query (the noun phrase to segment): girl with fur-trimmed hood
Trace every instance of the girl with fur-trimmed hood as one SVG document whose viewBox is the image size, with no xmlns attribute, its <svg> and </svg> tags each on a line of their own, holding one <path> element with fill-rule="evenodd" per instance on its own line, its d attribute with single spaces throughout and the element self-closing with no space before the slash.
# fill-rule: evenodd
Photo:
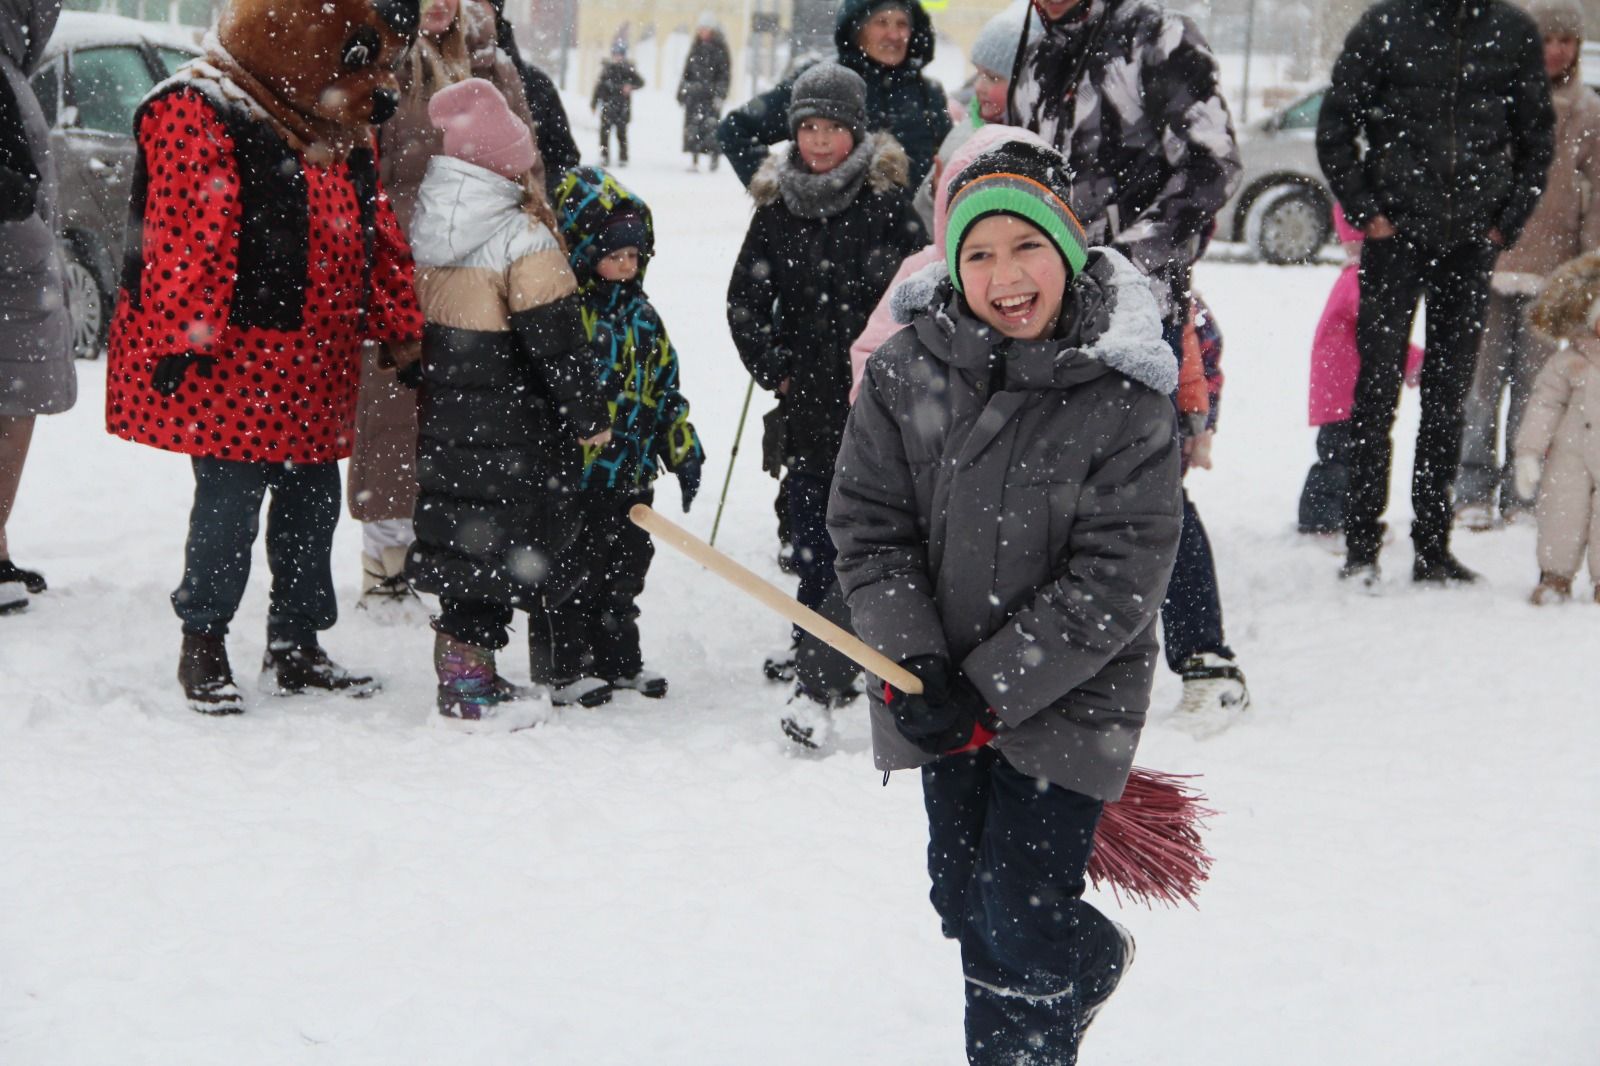
<svg viewBox="0 0 1600 1066">
<path fill-rule="evenodd" d="M 968 1052 L 971 1063 L 1073 1062 L 1079 1038 L 1133 959 L 1132 937 L 1080 897 L 1101 806 L 1122 796 L 1145 718 L 1156 661 L 1155 626 L 1181 536 L 1180 444 L 1172 402 L 1178 376 L 1154 297 L 1139 270 L 1111 248 L 1089 248 L 1067 201 L 1066 167 L 1059 153 L 1021 137 L 984 153 L 953 178 L 944 243 L 948 256 L 896 292 L 910 322 L 870 357 L 838 458 L 828 518 L 852 625 L 861 638 L 923 681 L 917 696 L 882 685 L 870 687 L 875 765 L 885 771 L 920 767 L 928 818 L 932 898 L 946 936 L 959 940 L 966 983 Z"/>
<path fill-rule="evenodd" d="M 1535 510 L 1538 527 L 1537 550 L 1541 578 L 1530 599 L 1537 605 L 1569 599 L 1573 580 L 1586 555 L 1596 603 L 1600 603 L 1600 334 L 1600 253 L 1590 251 L 1556 269 L 1530 315 L 1530 325 L 1552 341 L 1565 343 L 1547 359 L 1535 380 L 1514 445 L 1514 487 L 1519 496 L 1531 499 L 1537 491 Z"/>
<path fill-rule="evenodd" d="M 833 548 L 824 526 L 827 490 L 849 408 L 851 346 L 903 258 L 928 243 L 923 227 L 912 206 L 906 154 L 888 133 L 867 134 L 866 85 L 856 72 L 831 61 L 810 67 L 794 84 L 788 115 L 794 147 L 768 160 L 749 187 L 757 205 L 726 295 L 728 320 L 739 355 L 759 386 L 777 395 L 784 429 L 783 464 L 787 469 L 787 510 L 800 579 L 799 600 L 808 606 L 819 607 L 833 584 Z M 801 744 L 815 743 L 819 721 L 786 728 Z M 834 694 L 808 691 L 803 694 L 825 702 Z"/>
</svg>

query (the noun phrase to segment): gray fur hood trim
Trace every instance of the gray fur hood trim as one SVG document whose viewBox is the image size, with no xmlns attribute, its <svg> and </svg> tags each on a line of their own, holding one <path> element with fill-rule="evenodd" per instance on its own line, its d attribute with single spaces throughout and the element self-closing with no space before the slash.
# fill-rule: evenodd
<svg viewBox="0 0 1600 1066">
<path fill-rule="evenodd" d="M 842 211 L 854 200 L 863 182 L 875 193 L 909 186 L 910 163 L 905 151 L 890 133 L 881 131 L 868 135 L 835 170 L 824 175 L 814 175 L 801 170 L 795 148 L 769 155 L 749 184 L 749 191 L 757 206 L 763 207 L 781 200 L 792 210 L 807 217 L 829 217 Z"/>
<path fill-rule="evenodd" d="M 1081 355 L 1165 395 L 1177 391 L 1178 363 L 1163 337 L 1161 316 L 1148 279 L 1123 254 L 1107 247 L 1091 248 L 1088 263 L 1074 285 L 1091 286 L 1095 292 L 1081 294 L 1080 308 L 1093 311 L 1078 328 L 1085 333 L 1064 345 L 1056 358 Z M 958 329 L 950 314 L 956 299 L 945 262 L 932 263 L 908 277 L 891 292 L 891 309 L 897 323 L 909 324 L 919 316 L 931 316 L 946 335 Z M 963 318 L 971 313 L 962 309 Z"/>
</svg>

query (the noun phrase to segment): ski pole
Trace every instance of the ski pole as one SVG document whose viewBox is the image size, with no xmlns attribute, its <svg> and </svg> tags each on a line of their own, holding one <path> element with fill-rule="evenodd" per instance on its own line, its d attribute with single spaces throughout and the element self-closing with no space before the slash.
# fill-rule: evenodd
<svg viewBox="0 0 1600 1066">
<path fill-rule="evenodd" d="M 783 616 L 791 622 L 904 693 L 915 694 L 922 692 L 921 680 L 843 628 L 798 602 L 785 592 L 644 504 L 635 504 L 629 511 L 629 519 L 660 541 L 666 543 Z"/>
<path fill-rule="evenodd" d="M 729 463 L 709 540 L 709 545 L 714 545 L 727 497 L 733 471 L 748 413 L 751 404 L 755 382 L 753 377 L 749 382 L 737 426 Z"/>
</svg>

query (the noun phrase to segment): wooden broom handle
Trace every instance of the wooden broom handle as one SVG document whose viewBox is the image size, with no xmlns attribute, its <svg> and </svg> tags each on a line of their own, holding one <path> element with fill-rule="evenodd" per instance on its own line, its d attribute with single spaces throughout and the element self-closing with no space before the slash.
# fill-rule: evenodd
<svg viewBox="0 0 1600 1066">
<path fill-rule="evenodd" d="M 918 678 L 843 628 L 796 601 L 785 592 L 641 502 L 630 508 L 628 518 L 657 539 L 671 546 L 754 598 L 902 692 L 916 695 L 923 690 Z"/>
</svg>

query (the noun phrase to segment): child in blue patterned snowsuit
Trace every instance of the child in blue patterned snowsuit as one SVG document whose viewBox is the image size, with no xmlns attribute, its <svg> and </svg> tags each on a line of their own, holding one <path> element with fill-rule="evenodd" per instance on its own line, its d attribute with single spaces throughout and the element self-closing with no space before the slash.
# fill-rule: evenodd
<svg viewBox="0 0 1600 1066">
<path fill-rule="evenodd" d="M 636 606 L 653 553 L 651 539 L 626 516 L 634 503 L 653 503 L 653 482 L 664 467 L 677 476 L 686 513 L 699 486 L 704 452 L 689 418 L 689 405 L 679 388 L 679 362 L 660 317 L 643 290 L 643 277 L 654 250 L 652 218 L 647 205 L 602 169 L 584 166 L 565 175 L 555 191 L 555 210 L 581 290 L 583 322 L 598 364 L 601 390 L 610 400 L 612 439 L 608 445 L 572 453 L 566 483 L 568 504 L 583 516 L 583 532 L 557 563 L 564 576 L 530 622 L 530 649 L 534 679 L 550 685 L 557 703 L 601 704 L 616 689 L 631 689 L 653 698 L 666 694 L 666 680 L 642 666 Z"/>
</svg>

